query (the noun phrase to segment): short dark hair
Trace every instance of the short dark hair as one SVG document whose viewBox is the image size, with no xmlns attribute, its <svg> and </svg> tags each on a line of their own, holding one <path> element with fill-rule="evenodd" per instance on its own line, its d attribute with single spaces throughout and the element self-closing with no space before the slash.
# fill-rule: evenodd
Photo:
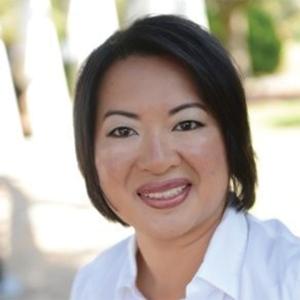
<svg viewBox="0 0 300 300">
<path fill-rule="evenodd" d="M 161 15 L 159 16 L 148 17 L 135 21 L 129 28 L 116 32 L 90 54 L 80 71 L 76 87 L 74 109 L 74 122 L 76 153 L 80 169 L 85 180 L 88 194 L 93 204 L 100 213 L 109 219 L 126 225 L 109 207 L 102 192 L 94 161 L 94 147 L 97 101 L 97 91 L 106 72 L 111 65 L 118 60 L 123 59 L 131 55 L 167 55 L 174 58 L 184 65 L 192 74 L 201 97 L 216 120 L 221 130 L 226 150 L 232 191 L 231 204 L 238 210 L 248 210 L 255 202 L 255 190 L 257 178 L 255 160 L 252 145 L 244 91 L 239 75 L 229 55 L 218 40 L 198 25 L 182 17 L 171 15 Z"/>
</svg>

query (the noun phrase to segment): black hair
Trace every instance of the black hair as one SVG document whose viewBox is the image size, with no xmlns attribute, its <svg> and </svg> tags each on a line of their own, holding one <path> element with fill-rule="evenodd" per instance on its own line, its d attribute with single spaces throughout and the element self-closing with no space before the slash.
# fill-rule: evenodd
<svg viewBox="0 0 300 300">
<path fill-rule="evenodd" d="M 252 147 L 250 131 L 244 90 L 238 73 L 229 55 L 216 38 L 198 25 L 187 19 L 173 15 L 161 15 L 159 16 L 148 17 L 135 21 L 129 28 L 116 32 L 90 54 L 80 71 L 76 87 L 74 107 L 74 124 L 76 152 L 79 166 L 85 180 L 88 194 L 93 204 L 100 213 L 109 219 L 126 225 L 113 211 L 108 205 L 102 192 L 94 161 L 94 149 L 96 110 L 98 105 L 97 92 L 104 76 L 111 65 L 118 60 L 123 59 L 131 55 L 167 55 L 174 58 L 185 66 L 192 75 L 203 100 L 218 124 L 222 134 L 225 145 L 231 185 L 231 198 L 230 203 L 238 210 L 248 210 L 255 202 L 255 189 L 257 178 L 253 147 Z"/>
</svg>

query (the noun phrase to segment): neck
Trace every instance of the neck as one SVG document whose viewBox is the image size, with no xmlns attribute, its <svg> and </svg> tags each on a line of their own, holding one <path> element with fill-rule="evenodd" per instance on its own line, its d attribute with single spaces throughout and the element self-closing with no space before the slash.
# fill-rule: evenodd
<svg viewBox="0 0 300 300">
<path fill-rule="evenodd" d="M 141 292 L 145 295 L 147 299 L 179 299 L 185 297 L 185 290 L 187 285 L 192 279 L 199 268 L 203 260 L 210 240 L 216 228 L 220 221 L 221 216 L 219 216 L 204 227 L 196 229 L 186 234 L 175 239 L 169 240 L 157 239 L 137 232 L 138 253 L 137 257 L 138 271 L 137 285 Z"/>
</svg>

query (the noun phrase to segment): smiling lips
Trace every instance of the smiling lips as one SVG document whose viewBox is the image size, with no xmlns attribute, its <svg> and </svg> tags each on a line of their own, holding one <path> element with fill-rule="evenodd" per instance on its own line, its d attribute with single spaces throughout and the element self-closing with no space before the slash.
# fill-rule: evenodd
<svg viewBox="0 0 300 300">
<path fill-rule="evenodd" d="M 186 198 L 191 188 L 191 184 L 188 180 L 179 178 L 181 179 L 174 179 L 166 181 L 159 183 L 152 183 L 144 185 L 137 190 L 138 196 L 142 199 L 144 203 L 153 208 L 163 209 L 164 208 L 171 208 L 176 206 L 182 203 Z"/>
</svg>

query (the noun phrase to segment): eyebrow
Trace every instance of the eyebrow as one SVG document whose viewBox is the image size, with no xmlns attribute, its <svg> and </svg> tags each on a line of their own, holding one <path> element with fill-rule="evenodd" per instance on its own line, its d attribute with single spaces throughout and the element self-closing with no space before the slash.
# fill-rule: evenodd
<svg viewBox="0 0 300 300">
<path fill-rule="evenodd" d="M 197 107 L 203 110 L 207 111 L 206 107 L 202 103 L 198 102 L 191 102 L 193 103 L 188 103 L 180 105 L 170 110 L 168 114 L 171 116 L 185 109 L 196 107 Z M 126 111 L 118 110 L 110 110 L 106 112 L 104 116 L 104 120 L 108 117 L 114 115 L 119 115 L 127 117 L 133 119 L 138 120 L 140 119 L 138 115 L 134 113 Z"/>
<path fill-rule="evenodd" d="M 119 115 L 134 119 L 139 119 L 139 118 L 137 114 L 125 111 L 117 110 L 110 110 L 105 113 L 104 118 L 105 119 L 110 116 L 115 115 Z"/>
<path fill-rule="evenodd" d="M 205 105 L 199 102 L 191 102 L 193 103 L 188 103 L 180 105 L 170 110 L 169 113 L 170 116 L 175 114 L 182 110 L 189 108 L 196 107 L 200 108 L 201 109 L 206 111 L 207 110 L 205 106 L 203 106 Z"/>
</svg>

